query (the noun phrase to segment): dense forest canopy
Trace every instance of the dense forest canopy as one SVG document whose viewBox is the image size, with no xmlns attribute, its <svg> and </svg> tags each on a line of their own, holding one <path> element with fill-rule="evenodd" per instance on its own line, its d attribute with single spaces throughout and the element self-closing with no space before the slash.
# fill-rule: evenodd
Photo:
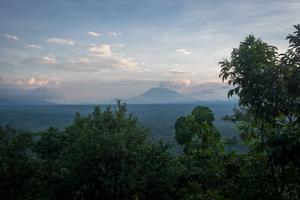
<svg viewBox="0 0 300 200">
<path fill-rule="evenodd" d="M 97 107 L 87 116 L 76 115 L 72 124 L 64 129 L 51 128 L 40 132 L 26 132 L 14 129 L 8 126 L 0 128 L 0 199 L 147 199 L 286 199 L 300 199 L 300 25 L 295 25 L 295 32 L 287 36 L 289 47 L 285 54 L 278 54 L 277 48 L 266 43 L 250 34 L 238 47 L 233 49 L 230 58 L 220 62 L 221 69 L 220 78 L 233 87 L 228 93 L 229 97 L 236 95 L 239 99 L 239 105 L 233 116 L 227 116 L 223 119 L 237 124 L 241 140 L 247 147 L 247 151 L 241 152 L 225 150 L 234 141 L 228 141 L 222 138 L 219 132 L 213 125 L 214 115 L 208 107 L 198 106 L 189 115 L 180 117 L 175 124 L 176 140 L 183 148 L 182 154 L 174 155 L 169 152 L 170 146 L 162 143 L 152 144 L 147 139 L 147 130 L 141 126 L 137 118 L 127 112 L 126 105 L 118 102 L 115 109 L 108 107 L 105 111 Z"/>
</svg>

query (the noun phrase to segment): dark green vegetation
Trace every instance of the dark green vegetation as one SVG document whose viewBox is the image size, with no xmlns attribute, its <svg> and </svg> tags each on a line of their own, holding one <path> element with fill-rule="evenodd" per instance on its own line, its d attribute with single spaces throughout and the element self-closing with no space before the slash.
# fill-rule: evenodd
<svg viewBox="0 0 300 200">
<path fill-rule="evenodd" d="M 134 116 L 128 115 L 126 106 L 119 102 L 115 111 L 108 108 L 103 111 L 97 106 L 91 114 L 84 116 L 77 114 L 72 123 L 63 130 L 52 128 L 35 133 L 18 131 L 5 126 L 0 129 L 0 191 L 1 199 L 221 199 L 300 199 L 300 25 L 297 24 L 295 32 L 287 37 L 291 46 L 285 54 L 278 55 L 275 48 L 250 35 L 232 53 L 230 59 L 221 62 L 221 78 L 234 88 L 227 95 L 236 95 L 240 98 L 239 105 L 232 116 L 226 116 L 225 120 L 237 124 L 241 141 L 248 147 L 247 151 L 239 152 L 226 150 L 236 141 L 223 139 L 220 132 L 213 123 L 215 116 L 207 106 L 198 106 L 189 113 L 177 119 L 175 126 L 175 140 L 184 148 L 181 155 L 173 155 L 168 151 L 169 146 L 162 143 L 152 144 L 147 139 L 147 132 Z"/>
<path fill-rule="evenodd" d="M 133 114 L 138 117 L 139 121 L 145 128 L 149 129 L 149 134 L 148 138 L 152 141 L 156 142 L 161 139 L 163 142 L 176 145 L 175 136 L 175 130 L 174 125 L 176 120 L 180 117 L 189 113 L 198 105 L 204 105 L 209 107 L 213 110 L 215 117 L 214 125 L 220 130 L 222 130 L 222 135 L 225 138 L 230 138 L 234 136 L 238 136 L 236 128 L 231 124 L 222 120 L 222 117 L 233 114 L 232 110 L 237 104 L 237 102 L 229 101 L 203 101 L 196 104 L 131 104 L 127 105 L 128 112 Z M 52 127 L 63 128 L 71 124 L 74 118 L 75 112 L 79 112 L 82 116 L 86 116 L 93 111 L 94 105 L 36 105 L 32 106 L 28 105 L 26 106 L 0 106 L 0 125 L 4 125 L 8 124 L 12 127 L 19 129 L 31 131 L 39 131 L 47 129 L 49 126 Z M 109 105 L 100 106 L 101 110 L 105 110 Z M 111 105 L 113 109 L 116 105 Z"/>
</svg>

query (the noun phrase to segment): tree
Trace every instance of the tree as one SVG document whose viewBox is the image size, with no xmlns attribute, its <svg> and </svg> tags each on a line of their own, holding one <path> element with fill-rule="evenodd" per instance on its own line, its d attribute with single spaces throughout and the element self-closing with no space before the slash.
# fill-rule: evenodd
<svg viewBox="0 0 300 200">
<path fill-rule="evenodd" d="M 40 138 L 35 147 L 35 152 L 40 160 L 41 166 L 39 177 L 38 179 L 47 191 L 41 191 L 46 194 L 39 196 L 45 196 L 51 199 L 93 199 L 103 198 L 106 199 L 151 199 L 155 197 L 158 199 L 169 199 L 174 195 L 173 190 L 173 185 L 176 179 L 175 172 L 172 167 L 173 158 L 168 151 L 168 147 L 164 145 L 155 145 L 147 142 L 147 130 L 139 124 L 137 119 L 132 115 L 127 115 L 126 105 L 118 102 L 115 109 L 108 107 L 104 112 L 97 106 L 92 113 L 86 116 L 76 115 L 73 123 L 62 131 L 55 129 L 49 129 L 45 132 L 40 133 Z"/>
<path fill-rule="evenodd" d="M 194 109 L 190 115 L 178 119 L 175 124 L 175 137 L 178 143 L 179 144 L 184 146 L 184 155 L 179 159 L 182 166 L 182 171 L 179 179 L 180 193 L 180 198 L 185 199 L 219 199 L 223 198 L 222 187 L 225 180 L 223 176 L 224 163 L 225 154 L 223 142 L 218 131 L 213 125 L 214 116 L 212 112 L 208 107 L 199 106 Z"/>
<path fill-rule="evenodd" d="M 0 127 L 0 199 L 25 199 L 30 198 L 32 194 L 32 178 L 34 175 L 35 170 L 33 161 L 31 158 L 31 149 L 33 144 L 32 135 L 29 133 L 19 131 L 12 128 L 8 126 L 4 127 Z"/>
<path fill-rule="evenodd" d="M 239 104 L 243 112 L 242 116 L 238 112 L 240 121 L 239 126 L 242 138 L 249 147 L 249 151 L 245 156 L 246 161 L 243 167 L 245 179 L 244 190 L 243 198 L 249 198 L 250 193 L 254 199 L 264 199 L 268 198 L 277 199 L 297 199 L 299 191 L 299 179 L 294 177 L 299 177 L 299 164 L 294 162 L 300 158 L 299 150 L 299 90 L 300 86 L 299 65 L 299 49 L 300 26 L 297 24 L 295 33 L 287 37 L 290 43 L 290 47 L 286 54 L 278 55 L 275 47 L 269 45 L 256 38 L 252 35 L 248 36 L 245 41 L 240 44 L 239 48 L 233 50 L 230 61 L 226 59 L 220 63 L 221 67 L 220 77 L 230 85 L 235 87 L 228 92 L 228 96 L 237 95 L 239 98 Z"/>
</svg>

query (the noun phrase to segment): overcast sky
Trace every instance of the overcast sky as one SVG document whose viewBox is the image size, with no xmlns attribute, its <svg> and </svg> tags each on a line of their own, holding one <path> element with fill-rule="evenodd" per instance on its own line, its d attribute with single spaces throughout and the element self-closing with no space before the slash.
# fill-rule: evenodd
<svg viewBox="0 0 300 200">
<path fill-rule="evenodd" d="M 220 68 L 217 63 L 230 55 L 232 48 L 237 46 L 247 35 L 254 34 L 270 44 L 277 46 L 283 52 L 287 47 L 286 35 L 294 30 L 292 25 L 300 23 L 300 0 L 212 0 L 208 1 L 192 0 L 84 0 L 0 0 L 0 83 L 2 87 L 14 85 L 20 87 L 48 87 L 55 88 L 63 94 L 65 100 L 75 98 L 82 99 L 89 98 L 110 99 L 120 92 L 122 97 L 133 95 L 163 82 L 172 82 L 189 86 L 207 82 L 219 82 L 218 75 Z M 101 93 L 101 95 L 93 95 L 95 93 Z"/>
</svg>

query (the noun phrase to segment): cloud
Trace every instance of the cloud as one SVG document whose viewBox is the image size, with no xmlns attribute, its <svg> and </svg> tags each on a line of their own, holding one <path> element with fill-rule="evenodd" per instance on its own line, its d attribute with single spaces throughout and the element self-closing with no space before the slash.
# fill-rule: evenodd
<svg viewBox="0 0 300 200">
<path fill-rule="evenodd" d="M 63 70 L 77 72 L 99 72 L 116 70 L 127 71 L 134 71 L 138 69 L 138 63 L 134 58 L 126 56 L 123 54 L 114 54 L 111 49 L 109 45 L 104 45 L 95 46 L 88 48 L 89 53 L 81 55 L 60 57 L 59 61 L 54 55 L 49 55 L 38 57 L 31 57 L 28 55 L 20 60 L 20 64 L 27 67 L 39 67 L 42 65 L 49 65 L 53 69 Z"/>
<path fill-rule="evenodd" d="M 132 71 L 136 69 L 138 64 L 133 58 L 128 58 L 118 57 L 114 57 L 114 59 L 117 65 L 126 70 Z"/>
<path fill-rule="evenodd" d="M 20 86 L 10 85 L 0 85 L 0 94 L 1 94 L 0 98 L 9 100 L 9 102 L 18 102 L 21 104 L 33 104 L 45 102 L 52 101 L 58 98 L 59 98 L 59 96 L 55 91 L 50 88 L 46 87 L 28 88 L 24 88 Z"/>
<path fill-rule="evenodd" d="M 70 45 L 74 45 L 74 41 L 70 39 L 56 38 L 48 38 L 47 41 L 48 43 L 63 44 Z"/>
<path fill-rule="evenodd" d="M 96 32 L 94 32 L 90 31 L 92 32 L 87 32 L 87 35 L 94 37 L 97 37 L 102 35 Z"/>
<path fill-rule="evenodd" d="M 52 86 L 57 86 L 62 84 L 62 81 L 56 78 L 41 78 L 37 77 L 23 78 L 12 78 L 0 77 L 0 85 L 5 86 L 17 86 L 25 88 L 34 88 L 47 86 L 54 87 Z"/>
<path fill-rule="evenodd" d="M 187 79 L 183 79 L 179 80 L 176 80 L 175 83 L 179 85 L 190 86 L 192 82 L 191 80 Z"/>
<path fill-rule="evenodd" d="M 179 53 L 181 53 L 185 55 L 190 55 L 191 54 L 191 50 L 187 49 L 182 49 L 184 48 L 180 49 L 176 49 L 176 51 Z"/>
<path fill-rule="evenodd" d="M 56 64 L 57 62 L 56 57 L 54 56 L 45 56 L 41 58 L 41 63 L 44 64 Z"/>
<path fill-rule="evenodd" d="M 162 81 L 159 83 L 159 87 L 165 87 L 183 94 L 187 94 L 190 93 L 191 89 L 194 84 L 190 79 L 179 79 L 177 80 Z"/>
<path fill-rule="evenodd" d="M 29 79 L 26 83 L 27 85 L 32 86 L 40 86 L 38 87 L 48 85 L 49 81 L 46 79 L 37 79 L 33 77 Z"/>
<path fill-rule="evenodd" d="M 83 56 L 79 57 L 79 58 L 76 62 L 84 64 L 87 64 L 91 62 L 91 59 L 90 58 L 85 56 Z"/>
<path fill-rule="evenodd" d="M 115 36 L 116 37 L 124 35 L 120 32 L 109 32 L 109 35 Z"/>
<path fill-rule="evenodd" d="M 104 44 L 106 45 L 94 46 L 87 49 L 92 53 L 96 53 L 99 56 L 111 56 L 112 54 L 111 48 L 108 44 Z"/>
<path fill-rule="evenodd" d="M 69 62 L 64 63 L 60 63 L 59 66 L 57 65 L 58 68 L 67 70 L 72 71 L 94 72 L 100 71 L 103 70 L 116 70 L 129 71 L 133 71 L 137 69 L 138 67 L 137 68 L 138 63 L 132 58 L 128 57 L 124 57 L 113 55 L 109 56 L 85 56 L 79 57 L 79 58 Z"/>
<path fill-rule="evenodd" d="M 168 71 L 172 74 L 179 75 L 196 74 L 196 72 L 192 72 L 184 71 L 180 69 L 172 69 Z"/>
<path fill-rule="evenodd" d="M 133 58 L 113 54 L 110 45 L 106 44 L 103 45 L 91 47 L 87 49 L 92 53 L 92 56 L 81 57 L 77 63 L 81 64 L 85 64 L 87 68 L 85 69 L 100 69 L 98 68 L 107 69 L 119 69 L 128 71 L 132 71 L 136 69 L 138 64 Z M 97 68 L 96 68 L 92 66 L 97 66 Z"/>
<path fill-rule="evenodd" d="M 41 49 L 42 47 L 38 45 L 33 44 L 29 44 L 24 47 L 28 48 L 32 48 Z"/>
<path fill-rule="evenodd" d="M 45 65 L 50 64 L 48 65 L 53 64 L 57 64 L 57 60 L 55 56 L 51 55 L 49 56 L 38 57 L 28 58 L 22 61 L 23 64 L 28 65 L 32 65 L 47 64 Z"/>
<path fill-rule="evenodd" d="M 15 40 L 19 40 L 19 37 L 18 37 L 14 35 L 8 34 L 6 34 L 3 36 L 9 39 Z"/>
<path fill-rule="evenodd" d="M 181 79 L 177 80 L 167 81 L 160 82 L 160 86 L 162 87 L 166 87 L 174 89 L 175 88 L 182 87 L 186 87 L 191 85 L 192 83 L 192 81 L 188 79 Z"/>
</svg>

